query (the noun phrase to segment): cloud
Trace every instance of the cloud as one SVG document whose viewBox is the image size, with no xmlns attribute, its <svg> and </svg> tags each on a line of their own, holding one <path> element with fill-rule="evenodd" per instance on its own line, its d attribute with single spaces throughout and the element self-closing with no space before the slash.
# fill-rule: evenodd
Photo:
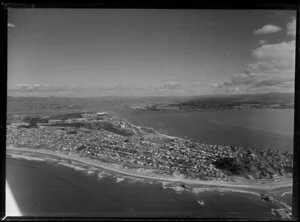
<svg viewBox="0 0 300 222">
<path fill-rule="evenodd" d="M 250 74 L 246 74 L 242 73 L 243 74 L 236 75 L 230 80 L 232 81 L 225 82 L 218 84 L 213 84 L 212 87 L 217 91 L 223 91 L 227 93 L 238 93 L 259 92 L 292 92 L 294 87 L 294 77 L 285 77 L 279 76 L 275 77 L 271 77 L 267 75 Z"/>
<path fill-rule="evenodd" d="M 286 91 L 292 92 L 294 89 L 295 61 L 295 39 L 290 41 L 272 44 L 263 44 L 251 51 L 251 55 L 253 59 L 253 62 L 249 64 L 243 73 L 232 75 L 229 80 L 222 83 L 215 83 L 210 86 L 217 92 L 237 93 L 254 92 L 288 92 Z M 286 34 L 292 33 L 292 29 L 294 21 L 290 21 L 287 26 L 291 28 Z"/>
<path fill-rule="evenodd" d="M 255 82 L 253 82 L 253 84 L 252 88 L 258 88 L 264 86 L 278 86 L 282 87 L 282 86 L 286 87 L 292 83 L 293 81 L 293 79 L 291 78 L 278 77 L 276 78 L 261 79 L 263 80 L 259 79 Z"/>
<path fill-rule="evenodd" d="M 232 76 L 230 80 L 231 81 L 227 81 L 220 84 L 216 84 L 213 86 L 217 88 L 228 87 L 232 87 L 230 86 L 236 87 L 238 86 L 242 88 L 256 88 L 262 86 L 270 86 L 279 85 L 284 83 L 293 81 L 294 78 L 289 76 L 271 76 L 263 74 L 256 74 L 252 73 L 248 74 L 242 73 L 241 74 L 237 74 Z"/>
<path fill-rule="evenodd" d="M 7 91 L 12 95 L 20 95 L 22 94 L 28 96 L 71 96 L 91 96 L 89 95 L 96 96 L 186 96 L 203 94 L 207 94 L 213 91 L 208 84 L 203 82 L 182 80 L 183 81 L 177 81 L 163 82 L 159 84 L 140 85 L 134 84 L 118 84 L 102 86 L 97 87 L 85 88 L 78 86 L 72 86 L 68 85 L 56 86 L 45 84 L 18 84 L 13 88 Z"/>
<path fill-rule="evenodd" d="M 121 91 L 138 90 L 143 90 L 146 88 L 142 86 L 138 86 L 130 84 L 116 84 L 114 85 L 110 85 L 98 87 L 97 90 L 104 91 Z"/>
<path fill-rule="evenodd" d="M 180 88 L 184 87 L 184 83 L 180 82 L 166 82 L 168 83 L 164 83 L 156 87 L 157 89 L 166 90 L 180 89 Z"/>
<path fill-rule="evenodd" d="M 297 18 L 293 17 L 292 21 L 289 22 L 286 27 L 287 29 L 287 34 L 294 37 L 296 36 L 296 19 Z"/>
<path fill-rule="evenodd" d="M 100 94 L 104 95 L 162 95 L 166 96 L 175 95 L 190 95 L 207 94 L 207 91 L 212 91 L 209 85 L 203 82 L 186 80 L 179 81 L 174 81 L 164 82 L 157 84 L 139 85 L 133 84 L 120 84 L 104 86 L 99 87 L 96 89 Z"/>
<path fill-rule="evenodd" d="M 266 40 L 261 40 L 260 39 L 259 44 L 264 45 L 262 44 L 266 44 Z"/>
<path fill-rule="evenodd" d="M 27 93 L 31 92 L 40 93 L 50 92 L 59 93 L 64 93 L 69 92 L 80 91 L 84 90 L 84 88 L 76 85 L 74 86 L 66 86 L 68 85 L 60 86 L 53 86 L 46 84 L 15 84 L 17 85 L 13 88 L 8 90 L 11 92 Z"/>
<path fill-rule="evenodd" d="M 191 84 L 190 83 L 184 82 L 166 82 L 155 86 L 154 88 L 157 90 L 172 90 L 179 89 L 187 87 L 187 86 Z"/>
<path fill-rule="evenodd" d="M 9 28 L 15 28 L 15 24 L 11 23 L 8 23 L 7 26 Z"/>
<path fill-rule="evenodd" d="M 262 27 L 263 28 L 258 29 L 253 32 L 254 35 L 267 34 L 274 33 L 278 32 L 282 30 L 280 27 L 273 25 L 266 25 Z"/>
<path fill-rule="evenodd" d="M 274 44 L 266 44 L 259 47 L 253 50 L 252 51 L 252 56 L 256 61 L 248 66 L 247 72 L 259 73 L 272 74 L 282 74 L 280 75 L 290 74 L 288 75 L 294 74 L 295 60 L 295 40 Z"/>
<path fill-rule="evenodd" d="M 176 91 L 180 90 L 188 92 L 201 90 L 201 88 L 205 87 L 205 83 L 198 81 L 170 81 L 172 82 L 167 82 L 151 87 L 155 90 L 164 91 Z"/>
<path fill-rule="evenodd" d="M 149 91 L 166 91 L 183 90 L 187 90 L 196 89 L 204 85 L 203 84 L 203 83 L 196 81 L 195 82 L 189 81 L 172 81 L 170 82 L 165 82 L 160 84 L 156 84 L 140 86 L 131 84 L 121 84 L 111 85 L 100 87 L 99 86 L 98 90 L 103 91 L 126 91 L 130 90 Z"/>
<path fill-rule="evenodd" d="M 295 66 L 295 41 L 293 41 L 274 44 L 263 45 L 257 48 L 252 51 L 252 55 L 254 62 L 248 65 L 248 66 L 244 73 L 236 74 L 231 76 L 229 80 L 222 83 L 216 84 L 212 84 L 211 87 L 215 89 L 222 89 L 230 93 L 234 92 L 251 91 L 252 89 L 256 89 L 260 87 L 269 87 L 264 89 L 271 92 L 273 86 L 277 92 L 281 88 L 285 91 L 288 87 L 293 88 L 293 84 L 289 84 L 294 82 Z"/>
</svg>

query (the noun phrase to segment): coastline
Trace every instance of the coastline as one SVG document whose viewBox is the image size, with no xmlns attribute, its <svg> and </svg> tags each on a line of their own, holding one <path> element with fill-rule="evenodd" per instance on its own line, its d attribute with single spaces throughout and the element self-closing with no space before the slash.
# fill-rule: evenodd
<svg viewBox="0 0 300 222">
<path fill-rule="evenodd" d="M 223 189 L 225 188 L 242 189 L 243 192 L 248 191 L 251 193 L 255 193 L 259 194 L 258 191 L 266 191 L 264 192 L 275 190 L 277 189 L 290 188 L 292 187 L 292 178 L 287 178 L 286 180 L 267 183 L 256 184 L 231 182 L 231 183 L 212 180 L 194 180 L 175 177 L 169 176 L 168 177 L 159 175 L 149 175 L 141 173 L 141 170 L 136 170 L 139 172 L 135 172 L 132 170 L 127 169 L 129 168 L 124 169 L 121 164 L 110 164 L 91 159 L 87 157 L 82 157 L 72 153 L 71 154 L 67 154 L 60 152 L 41 149 L 27 148 L 23 147 L 21 148 L 10 145 L 6 147 L 7 151 L 29 152 L 37 154 L 48 155 L 53 156 L 59 158 L 67 159 L 79 162 L 88 165 L 103 169 L 103 170 L 131 177 L 142 179 L 173 183 L 180 183 L 187 184 L 194 187 L 202 186 L 206 186 Z M 24 155 L 24 153 L 21 154 Z"/>
</svg>

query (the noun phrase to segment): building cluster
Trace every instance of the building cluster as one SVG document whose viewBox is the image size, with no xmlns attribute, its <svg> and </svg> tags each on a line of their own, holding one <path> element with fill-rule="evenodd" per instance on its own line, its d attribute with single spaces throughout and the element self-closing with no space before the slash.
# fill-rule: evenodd
<svg viewBox="0 0 300 222">
<path fill-rule="evenodd" d="M 102 160 L 121 163 L 127 166 L 149 168 L 154 169 L 167 174 L 182 174 L 189 178 L 218 179 L 227 180 L 226 173 L 219 169 L 217 169 L 213 163 L 220 158 L 239 158 L 244 160 L 255 161 L 262 166 L 259 168 L 261 177 L 272 176 L 285 173 L 284 169 L 291 166 L 292 155 L 278 152 L 264 151 L 242 147 L 234 147 L 223 145 L 210 145 L 187 139 L 166 137 L 167 139 L 163 140 L 147 139 L 147 135 L 142 135 L 138 134 L 131 136 L 123 136 L 102 128 L 93 129 L 89 129 L 82 127 L 56 126 L 55 123 L 81 122 L 86 122 L 95 121 L 95 118 L 100 115 L 106 115 L 106 113 L 98 113 L 98 115 L 86 115 L 82 118 L 59 120 L 41 124 L 36 127 L 24 127 L 19 123 L 16 125 L 13 123 L 7 126 L 7 144 L 12 144 L 31 147 L 65 151 L 66 152 L 75 152 L 81 155 Z M 124 130 L 134 127 L 138 127 L 121 120 L 119 126 Z M 266 160 L 268 164 L 263 164 Z"/>
</svg>

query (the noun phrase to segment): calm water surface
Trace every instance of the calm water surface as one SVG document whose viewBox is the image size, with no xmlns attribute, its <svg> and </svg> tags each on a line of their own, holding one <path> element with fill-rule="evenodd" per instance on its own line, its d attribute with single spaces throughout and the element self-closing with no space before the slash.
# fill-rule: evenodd
<svg viewBox="0 0 300 222">
<path fill-rule="evenodd" d="M 160 183 L 150 184 L 146 182 L 135 182 L 128 178 L 121 182 L 117 183 L 115 175 L 107 176 L 101 179 L 97 178 L 97 172 L 88 175 L 85 171 L 77 171 L 71 168 L 47 162 L 18 159 L 7 157 L 7 180 L 10 186 L 23 215 L 46 216 L 136 216 L 147 216 L 218 217 L 261 218 L 275 218 L 269 213 L 272 206 L 270 203 L 262 201 L 257 197 L 253 195 L 234 193 L 207 192 L 196 194 L 185 192 L 179 193 L 170 189 L 164 189 Z M 195 202 L 200 199 L 204 201 L 206 206 L 202 207 Z"/>
<path fill-rule="evenodd" d="M 294 109 L 257 109 L 255 110 L 232 110 L 187 112 L 165 111 L 133 111 L 124 115 L 129 120 L 137 124 L 151 127 L 174 136 L 189 137 L 213 144 L 222 144 L 247 146 L 265 149 L 269 148 L 292 152 L 293 148 Z"/>
</svg>

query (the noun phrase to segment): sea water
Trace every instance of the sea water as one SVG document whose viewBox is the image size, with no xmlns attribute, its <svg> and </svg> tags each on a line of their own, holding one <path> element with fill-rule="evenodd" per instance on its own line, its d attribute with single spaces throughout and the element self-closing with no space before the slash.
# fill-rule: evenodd
<svg viewBox="0 0 300 222">
<path fill-rule="evenodd" d="M 253 109 L 251 110 L 214 110 L 192 111 L 133 111 L 124 115 L 131 122 L 145 126 L 151 127 L 164 133 L 174 136 L 184 137 L 196 139 L 200 141 L 212 144 L 237 145 L 253 147 L 261 149 L 269 149 L 293 152 L 294 117 L 294 109 Z"/>
<path fill-rule="evenodd" d="M 221 218 L 225 217 L 230 218 L 275 218 L 270 212 L 273 205 L 260 199 L 256 195 L 230 192 L 221 193 L 217 191 L 202 192 L 197 194 L 185 191 L 180 192 L 164 187 L 162 183 L 157 181 L 148 182 L 144 180 L 137 180 L 107 173 L 93 167 L 85 167 L 87 170 L 79 170 L 75 167 L 73 168 L 68 165 L 56 164 L 55 161 L 39 161 L 32 159 L 19 159 L 8 157 L 6 163 L 6 178 L 18 205 L 23 215 L 30 216 L 59 216 L 118 217 L 182 217 Z M 203 200 L 205 204 L 201 207 L 196 200 Z"/>
</svg>

